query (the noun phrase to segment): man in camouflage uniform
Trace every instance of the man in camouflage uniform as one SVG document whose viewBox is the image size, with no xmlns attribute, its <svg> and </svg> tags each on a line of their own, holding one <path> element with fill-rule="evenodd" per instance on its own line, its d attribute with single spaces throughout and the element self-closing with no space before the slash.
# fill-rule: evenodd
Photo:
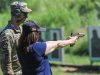
<svg viewBox="0 0 100 75">
<path fill-rule="evenodd" d="M 17 73 L 19 72 L 20 74 L 21 68 L 21 67 L 19 63 L 16 50 L 17 50 L 18 42 L 18 40 L 21 34 L 21 29 L 20 24 L 24 22 L 26 20 L 27 16 L 28 13 L 31 12 L 31 8 L 30 10 L 27 6 L 27 3 L 23 2 L 22 2 L 14 1 L 16 2 L 12 2 L 10 6 L 11 6 L 11 19 L 8 23 L 8 24 L 3 30 L 0 34 L 0 58 L 1 68 L 3 72 L 3 75 L 21 75 Z"/>
</svg>

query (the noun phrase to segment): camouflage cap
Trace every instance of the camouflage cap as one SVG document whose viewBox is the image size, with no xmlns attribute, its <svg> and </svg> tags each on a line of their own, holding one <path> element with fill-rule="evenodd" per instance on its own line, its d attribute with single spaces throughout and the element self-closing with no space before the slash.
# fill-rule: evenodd
<svg viewBox="0 0 100 75">
<path fill-rule="evenodd" d="M 27 3 L 23 2 L 15 1 L 16 2 L 12 2 L 10 6 L 11 6 L 11 8 L 12 12 L 15 8 L 16 9 L 17 6 L 22 12 L 31 12 L 32 10 L 27 7 Z"/>
</svg>

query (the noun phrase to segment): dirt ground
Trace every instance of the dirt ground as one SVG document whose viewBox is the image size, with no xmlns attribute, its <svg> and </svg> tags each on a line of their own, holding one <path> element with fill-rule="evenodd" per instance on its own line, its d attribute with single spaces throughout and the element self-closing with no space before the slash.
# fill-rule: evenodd
<svg viewBox="0 0 100 75">
<path fill-rule="evenodd" d="M 71 73 L 75 72 L 88 73 L 100 73 L 100 66 L 86 65 L 74 65 L 60 64 L 49 64 L 53 67 L 61 67 L 62 71 L 65 72 L 70 72 L 68 73 L 72 72 Z"/>
</svg>

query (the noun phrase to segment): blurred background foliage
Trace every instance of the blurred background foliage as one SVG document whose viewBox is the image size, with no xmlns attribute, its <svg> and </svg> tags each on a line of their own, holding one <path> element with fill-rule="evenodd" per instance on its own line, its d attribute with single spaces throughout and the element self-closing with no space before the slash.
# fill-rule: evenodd
<svg viewBox="0 0 100 75">
<path fill-rule="evenodd" d="M 33 11 L 27 16 L 29 16 L 27 20 L 34 20 L 38 21 L 41 26 L 46 27 L 57 28 L 64 27 L 64 35 L 66 39 L 66 36 L 69 36 L 71 32 L 83 32 L 87 35 L 85 37 L 79 40 L 74 47 L 69 47 L 68 45 L 65 49 L 65 53 L 69 53 L 69 52 L 73 54 L 82 55 L 87 55 L 88 53 L 88 44 L 87 31 L 87 27 L 90 25 L 99 25 L 100 21 L 100 0 L 20 0 L 18 1 L 23 1 L 28 3 L 28 7 L 30 7 Z M 4 28 L 10 18 L 10 6 L 9 6 L 12 1 L 16 1 L 14 0 L 0 0 L 0 27 Z"/>
</svg>

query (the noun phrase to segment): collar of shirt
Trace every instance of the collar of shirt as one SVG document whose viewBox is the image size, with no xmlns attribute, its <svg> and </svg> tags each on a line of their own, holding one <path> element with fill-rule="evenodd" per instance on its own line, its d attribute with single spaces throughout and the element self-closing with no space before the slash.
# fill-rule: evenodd
<svg viewBox="0 0 100 75">
<path fill-rule="evenodd" d="M 18 28 L 14 27 L 16 26 L 12 24 L 10 20 L 8 23 L 8 24 L 12 30 L 13 29 L 16 33 L 21 33 L 21 30 L 20 25 Z"/>
</svg>

